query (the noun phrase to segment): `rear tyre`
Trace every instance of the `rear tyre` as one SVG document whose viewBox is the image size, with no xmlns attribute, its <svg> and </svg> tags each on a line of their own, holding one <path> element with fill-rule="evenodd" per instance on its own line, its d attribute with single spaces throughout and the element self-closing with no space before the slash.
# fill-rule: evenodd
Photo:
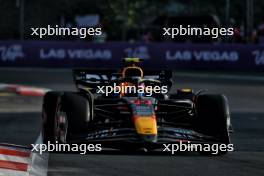
<svg viewBox="0 0 264 176">
<path fill-rule="evenodd" d="M 206 135 L 213 136 L 222 144 L 226 144 L 226 145 L 230 144 L 229 131 L 228 132 L 229 127 L 230 115 L 228 103 L 227 98 L 223 95 L 217 95 L 203 94 L 205 95 L 200 95 L 197 97 L 196 108 L 196 121 L 195 126 L 197 131 L 201 133 Z M 227 151 L 220 151 L 215 155 L 222 155 L 227 153 Z M 201 152 L 201 154 L 211 155 L 214 152 Z"/>
<path fill-rule="evenodd" d="M 50 91 L 51 92 L 48 92 L 44 95 L 42 109 L 42 131 L 43 143 L 46 144 L 49 142 L 47 141 L 54 142 L 54 138 L 55 134 L 54 127 L 55 118 L 56 110 L 59 99 L 59 97 L 63 93 Z"/>
</svg>

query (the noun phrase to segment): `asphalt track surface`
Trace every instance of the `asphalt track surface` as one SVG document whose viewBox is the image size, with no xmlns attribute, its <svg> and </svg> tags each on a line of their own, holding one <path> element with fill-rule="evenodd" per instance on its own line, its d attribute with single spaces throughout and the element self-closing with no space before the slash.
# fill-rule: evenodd
<svg viewBox="0 0 264 176">
<path fill-rule="evenodd" d="M 212 92 L 226 94 L 229 99 L 231 110 L 231 119 L 234 129 L 234 134 L 231 135 L 232 142 L 235 146 L 235 151 L 220 157 L 213 157 L 201 156 L 195 153 L 178 153 L 174 155 L 165 154 L 160 152 L 149 153 L 139 152 L 130 153 L 110 152 L 94 153 L 85 155 L 73 154 L 50 154 L 49 159 L 48 175 L 55 176 L 89 175 L 90 176 L 112 176 L 120 175 L 133 176 L 137 175 L 158 176 L 165 175 L 172 176 L 176 175 L 185 176 L 249 176 L 264 176 L 264 80 L 239 77 L 228 77 L 223 75 L 203 73 L 201 74 L 176 72 L 174 76 L 175 86 L 173 89 L 184 87 L 191 87 L 195 89 L 208 89 Z M 41 121 L 40 123 L 41 98 L 9 96 L 1 95 L 0 100 L 0 142 L 6 142 L 24 145 L 28 145 L 35 142 L 39 134 Z M 71 78 L 71 72 L 67 70 L 50 71 L 40 70 L 24 70 L 2 69 L 0 72 L 0 82 L 39 86 L 59 90 L 74 90 L 74 86 Z"/>
</svg>

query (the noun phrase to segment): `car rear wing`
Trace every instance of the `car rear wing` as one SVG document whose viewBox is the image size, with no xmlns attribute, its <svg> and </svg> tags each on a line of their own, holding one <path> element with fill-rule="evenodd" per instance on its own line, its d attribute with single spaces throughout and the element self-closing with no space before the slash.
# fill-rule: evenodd
<svg viewBox="0 0 264 176">
<path fill-rule="evenodd" d="M 74 69 L 73 72 L 73 78 L 77 88 L 84 87 L 88 88 L 89 89 L 96 89 L 98 85 L 99 86 L 103 86 L 107 85 L 112 82 L 111 81 L 119 79 L 122 75 L 121 76 L 120 70 L 116 69 Z M 172 76 L 172 72 L 169 70 L 144 70 L 144 78 L 147 79 L 155 79 L 165 83 L 166 82 L 170 81 L 170 80 Z"/>
</svg>

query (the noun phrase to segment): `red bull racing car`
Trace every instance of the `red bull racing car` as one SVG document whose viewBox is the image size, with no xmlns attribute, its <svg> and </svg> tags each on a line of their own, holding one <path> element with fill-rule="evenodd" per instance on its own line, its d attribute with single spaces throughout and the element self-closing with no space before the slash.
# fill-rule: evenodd
<svg viewBox="0 0 264 176">
<path fill-rule="evenodd" d="M 73 70 L 73 76 L 78 91 L 74 92 L 49 92 L 44 96 L 42 117 L 43 119 L 43 131 L 42 129 L 44 143 L 50 142 L 67 143 L 100 143 L 103 147 L 121 149 L 137 149 L 142 148 L 150 150 L 161 148 L 165 144 L 183 142 L 217 144 L 230 144 L 229 132 L 230 126 L 230 114 L 227 100 L 224 95 L 211 94 L 207 94 L 202 91 L 195 92 L 191 89 L 179 89 L 175 91 L 171 90 L 173 84 L 171 80 L 172 72 L 167 70 L 156 71 L 154 70 L 144 70 L 138 66 L 140 59 L 134 58 L 125 59 L 126 66 L 119 70 L 79 69 Z"/>
</svg>

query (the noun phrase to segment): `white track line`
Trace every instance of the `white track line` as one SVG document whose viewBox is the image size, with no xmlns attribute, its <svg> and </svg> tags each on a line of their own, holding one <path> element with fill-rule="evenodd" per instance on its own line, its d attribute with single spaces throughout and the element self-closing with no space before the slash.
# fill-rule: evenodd
<svg viewBox="0 0 264 176">
<path fill-rule="evenodd" d="M 0 166 L 0 176 L 47 176 L 49 154 L 44 152 L 41 156 L 40 154 L 35 152 L 31 152 L 29 148 L 28 149 L 26 148 L 13 145 L 6 144 L 2 144 L 0 147 L 1 150 L 0 159 L 2 166 Z M 40 133 L 35 143 L 36 144 L 41 144 L 43 143 L 42 136 Z M 20 167 L 26 167 L 25 170 Z"/>
<path fill-rule="evenodd" d="M 28 172 L 18 171 L 13 170 L 1 169 L 0 167 L 0 176 L 29 176 Z"/>
<path fill-rule="evenodd" d="M 49 153 L 44 153 L 41 155 L 38 153 L 34 153 L 34 151 L 31 155 L 31 163 L 29 164 L 29 168 L 28 173 L 29 171 L 29 176 L 47 176 L 48 168 Z M 42 138 L 42 134 L 40 133 L 35 143 L 36 144 L 42 144 L 43 142 Z"/>
<path fill-rule="evenodd" d="M 14 156 L 8 155 L 0 154 L 0 160 L 4 160 L 16 162 L 23 163 L 27 164 L 30 163 L 30 159 L 31 158 L 27 157 Z"/>
<path fill-rule="evenodd" d="M 8 147 L 5 143 L 3 146 L 1 144 L 0 148 L 1 152 L 0 157 L 0 176 L 22 176 L 26 175 L 29 176 L 27 171 L 29 166 L 30 161 L 31 162 L 30 158 L 30 154 L 29 150 L 25 150 L 24 148 L 20 149 L 19 147 L 13 147 L 15 146 Z"/>
</svg>

